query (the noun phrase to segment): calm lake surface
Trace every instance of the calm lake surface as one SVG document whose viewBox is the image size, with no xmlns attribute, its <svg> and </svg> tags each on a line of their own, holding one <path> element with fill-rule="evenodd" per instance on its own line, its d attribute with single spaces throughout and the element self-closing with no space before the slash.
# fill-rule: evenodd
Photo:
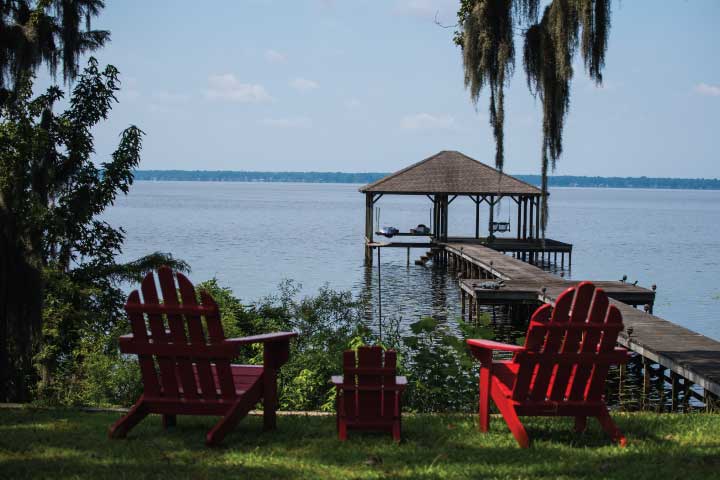
<svg viewBox="0 0 720 480">
<path fill-rule="evenodd" d="M 358 192 L 358 185 L 321 184 L 188 182 L 136 182 L 127 197 L 120 197 L 115 206 L 106 212 L 105 219 L 127 231 L 123 259 L 130 260 L 154 251 L 169 252 L 191 264 L 191 280 L 196 283 L 215 277 L 247 303 L 277 291 L 277 285 L 286 278 L 302 284 L 302 294 L 312 294 L 325 284 L 337 290 L 350 290 L 371 299 L 373 312 L 377 304 L 377 260 L 370 270 L 363 265 L 364 196 Z M 658 285 L 655 314 L 716 339 L 720 339 L 720 191 L 649 190 L 560 188 L 551 190 L 548 237 L 573 244 L 573 269 L 565 275 L 575 279 L 604 280 L 619 279 L 624 275 L 643 286 Z M 442 270 L 406 264 L 406 249 L 382 249 L 382 315 L 395 317 L 406 323 L 431 314 L 452 321 L 459 316 L 459 292 L 456 280 Z M 379 201 L 381 225 L 393 225 L 405 231 L 419 223 L 429 224 L 431 204 L 425 197 L 385 197 Z M 450 205 L 449 232 L 450 236 L 474 236 L 474 204 L 468 198 L 458 198 Z M 514 221 L 514 209 L 504 201 L 495 215 L 497 221 Z M 481 225 L 487 225 L 487 210 L 481 210 Z M 411 261 L 419 257 L 424 250 L 413 250 Z"/>
</svg>

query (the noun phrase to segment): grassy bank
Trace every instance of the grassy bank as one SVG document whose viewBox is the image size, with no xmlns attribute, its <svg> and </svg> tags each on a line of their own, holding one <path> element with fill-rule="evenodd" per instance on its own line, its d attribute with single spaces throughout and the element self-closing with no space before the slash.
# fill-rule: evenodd
<svg viewBox="0 0 720 480">
<path fill-rule="evenodd" d="M 260 417 L 247 418 L 219 449 L 207 449 L 203 443 L 205 431 L 213 424 L 213 418 L 179 418 L 177 427 L 169 432 L 162 432 L 159 417 L 151 417 L 137 427 L 126 440 L 107 441 L 106 429 L 119 415 L 111 413 L 85 413 L 69 410 L 2 409 L 0 413 L 0 478 L 191 478 L 195 479 L 254 478 L 588 478 L 669 479 L 710 478 L 720 470 L 720 415 L 628 413 L 615 414 L 617 422 L 628 438 L 628 447 L 624 449 L 611 445 L 593 422 L 585 434 L 572 434 L 570 421 L 565 419 L 528 419 L 528 430 L 535 441 L 530 450 L 519 450 L 501 419 L 493 417 L 491 433 L 483 435 L 475 431 L 475 417 L 464 415 L 409 415 L 403 425 L 404 443 L 393 445 L 389 435 L 353 435 L 346 444 L 336 441 L 334 417 L 283 416 L 279 418 L 279 431 L 262 434 Z"/>
</svg>

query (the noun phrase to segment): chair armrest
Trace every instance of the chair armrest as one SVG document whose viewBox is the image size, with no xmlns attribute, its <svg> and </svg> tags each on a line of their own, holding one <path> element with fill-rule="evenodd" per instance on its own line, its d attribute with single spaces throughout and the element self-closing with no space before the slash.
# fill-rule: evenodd
<svg viewBox="0 0 720 480">
<path fill-rule="evenodd" d="M 236 348 L 242 345 L 246 345 L 256 343 L 263 343 L 263 365 L 268 375 L 271 371 L 276 372 L 289 358 L 290 349 L 289 344 L 290 339 L 297 336 L 297 333 L 291 332 L 276 332 L 266 334 L 237 338 L 226 339 L 224 343 L 231 345 Z M 273 377 L 276 374 L 272 373 Z"/>
<path fill-rule="evenodd" d="M 129 353 L 130 347 L 133 345 L 134 337 L 132 334 L 127 334 L 119 337 L 118 340 L 118 345 L 121 353 Z"/>
<path fill-rule="evenodd" d="M 277 332 L 273 333 L 263 334 L 258 335 L 226 339 L 225 342 L 240 346 L 240 345 L 244 345 L 256 343 L 267 343 L 284 341 L 297 336 L 297 333 L 291 332 Z"/>
<path fill-rule="evenodd" d="M 472 347 L 490 350 L 494 350 L 512 352 L 519 352 L 525 350 L 524 346 L 508 344 L 489 340 L 477 339 L 468 339 L 466 343 Z"/>
</svg>

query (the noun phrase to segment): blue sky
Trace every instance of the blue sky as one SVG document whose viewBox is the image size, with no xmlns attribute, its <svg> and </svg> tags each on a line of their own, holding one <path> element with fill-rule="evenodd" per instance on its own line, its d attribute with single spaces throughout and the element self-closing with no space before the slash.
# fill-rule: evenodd
<svg viewBox="0 0 720 480">
<path fill-rule="evenodd" d="M 112 0 L 94 26 L 112 30 L 112 43 L 96 55 L 100 61 L 118 66 L 125 84 L 110 120 L 96 130 L 98 161 L 108 156 L 116 144 L 121 129 L 135 123 L 147 133 L 141 169 L 317 170 L 322 171 L 393 171 L 444 149 L 456 149 L 491 164 L 495 152 L 483 97 L 476 112 L 464 87 L 460 52 L 452 42 L 452 29 L 443 29 L 433 24 L 435 13 L 443 24 L 454 24 L 457 1 L 445 0 L 276 0 L 215 0 L 211 2 L 156 0 Z M 720 2 L 715 0 L 613 1 L 613 20 L 603 88 L 596 88 L 577 65 L 571 107 L 565 130 L 565 150 L 555 174 L 626 176 L 720 177 L 720 28 Z M 539 173 L 541 105 L 528 93 L 520 61 L 507 94 L 506 171 L 513 173 Z"/>
</svg>

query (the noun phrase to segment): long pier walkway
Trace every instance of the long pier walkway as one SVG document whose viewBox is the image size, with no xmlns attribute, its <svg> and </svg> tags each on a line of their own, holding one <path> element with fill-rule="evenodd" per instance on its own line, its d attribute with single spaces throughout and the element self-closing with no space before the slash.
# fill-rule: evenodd
<svg viewBox="0 0 720 480">
<path fill-rule="evenodd" d="M 716 397 L 720 395 L 720 342 L 651 314 L 656 291 L 619 281 L 593 281 L 597 285 L 602 287 L 622 313 L 625 327 L 618 340 L 621 345 L 642 356 L 644 369 L 648 369 L 649 362 L 655 363 L 671 372 L 668 379 L 672 386 L 673 399 L 681 386 L 687 396 L 692 382 L 704 390 L 703 401 L 708 402 L 708 391 Z M 474 244 L 448 242 L 440 244 L 446 258 L 464 277 L 460 282 L 463 312 L 468 298 L 467 310 L 469 319 L 478 305 L 498 305 L 529 304 L 543 302 L 552 304 L 562 291 L 577 282 L 558 277 L 537 267 L 489 248 Z M 486 288 L 488 279 L 503 280 L 504 285 L 499 288 Z M 639 310 L 633 306 L 643 306 L 645 310 Z"/>
</svg>

